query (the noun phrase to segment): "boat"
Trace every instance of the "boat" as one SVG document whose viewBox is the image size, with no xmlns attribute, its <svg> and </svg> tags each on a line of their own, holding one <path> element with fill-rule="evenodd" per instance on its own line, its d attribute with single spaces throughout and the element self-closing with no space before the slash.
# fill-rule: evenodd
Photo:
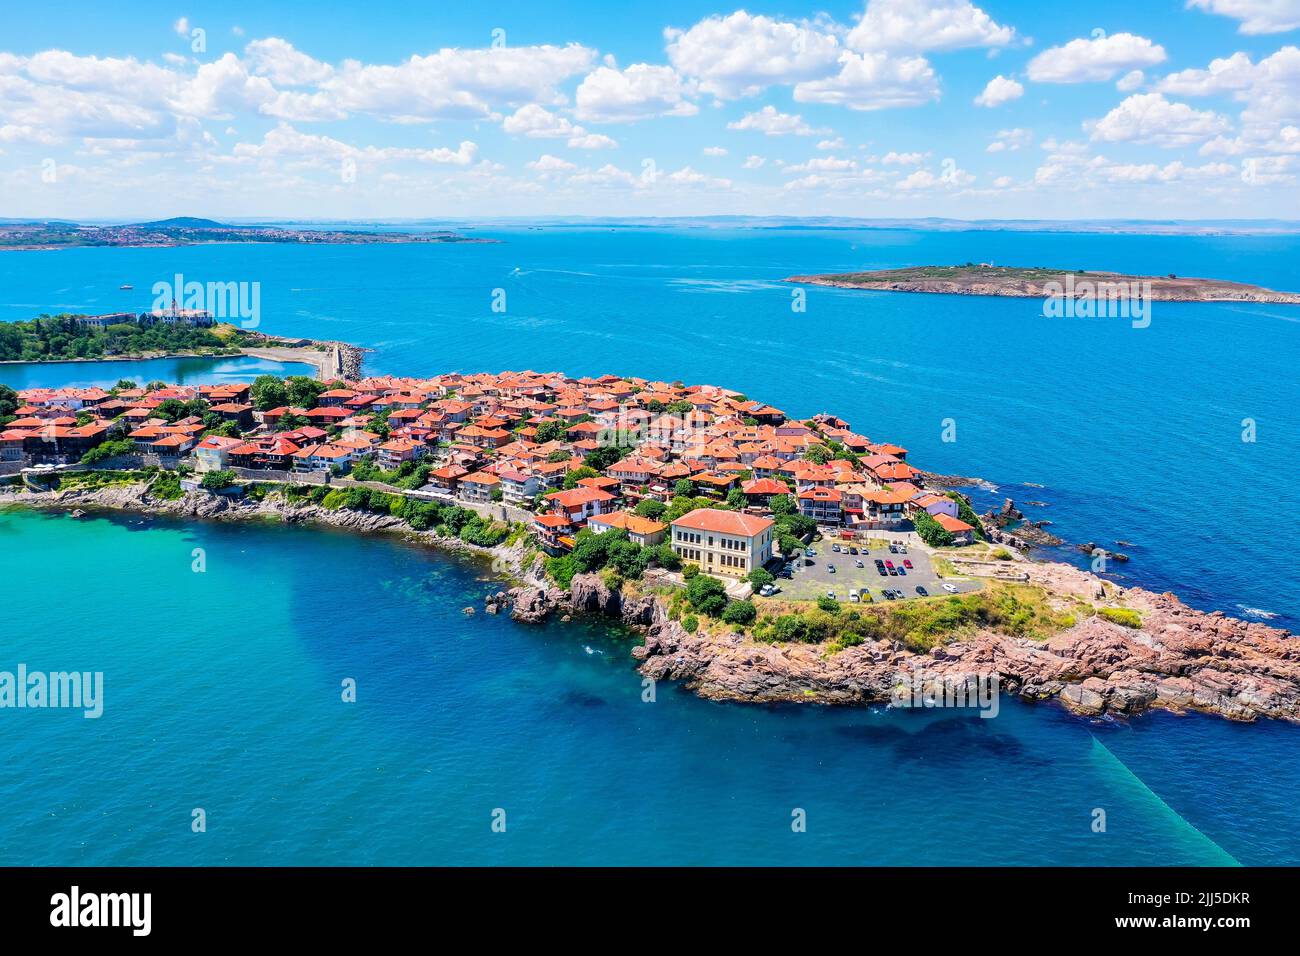
<svg viewBox="0 0 1300 956">
<path fill-rule="evenodd" d="M 120 286 L 119 285 L 119 289 L 123 291 L 128 291 L 133 290 L 133 286 L 129 284 L 124 284 Z"/>
</svg>

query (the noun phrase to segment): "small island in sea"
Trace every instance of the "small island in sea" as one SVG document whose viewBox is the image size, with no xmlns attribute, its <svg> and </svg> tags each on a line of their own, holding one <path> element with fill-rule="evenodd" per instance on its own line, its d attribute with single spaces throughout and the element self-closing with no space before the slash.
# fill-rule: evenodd
<svg viewBox="0 0 1300 956">
<path fill-rule="evenodd" d="M 705 698 L 734 701 L 909 705 L 917 691 L 938 695 L 977 683 L 1030 700 L 1056 700 L 1083 717 L 1196 710 L 1241 720 L 1271 717 L 1300 722 L 1300 664 L 1288 631 L 1189 608 L 1175 596 L 1125 586 L 1067 564 L 1035 560 L 1009 513 L 977 514 L 970 499 L 912 461 L 908 451 L 829 413 L 799 416 L 728 388 L 609 374 L 575 377 L 558 372 L 510 371 L 425 377 L 275 377 L 207 386 L 121 381 L 113 388 L 0 388 L 0 505 L 62 510 L 79 517 L 94 509 L 126 510 L 200 520 L 276 520 L 403 535 L 421 543 L 491 556 L 494 570 L 516 584 L 489 595 L 482 611 L 529 623 L 583 613 L 607 615 L 643 635 L 631 651 L 645 677 L 680 681 Z"/>
<path fill-rule="evenodd" d="M 1228 301 L 1285 304 L 1300 304 L 1300 293 L 1282 292 L 1232 281 L 1176 276 L 1145 276 L 1109 272 L 1001 266 L 986 263 L 950 266 L 921 266 L 851 273 L 791 276 L 784 281 L 792 283 L 867 290 L 1008 297 L 1041 298 L 1056 296 L 1079 297 L 1139 297 L 1153 301 L 1184 302 L 1221 302 Z"/>
<path fill-rule="evenodd" d="M 196 217 L 177 217 L 158 221 L 116 225 L 91 225 L 65 221 L 0 221 L 0 251 L 19 250 L 47 250 L 78 247 L 172 247 L 211 243 L 268 243 L 332 245 L 466 242 L 489 242 L 494 240 L 469 238 L 450 231 L 403 232 L 351 229 L 317 229 L 293 225 L 229 224 Z"/>
</svg>

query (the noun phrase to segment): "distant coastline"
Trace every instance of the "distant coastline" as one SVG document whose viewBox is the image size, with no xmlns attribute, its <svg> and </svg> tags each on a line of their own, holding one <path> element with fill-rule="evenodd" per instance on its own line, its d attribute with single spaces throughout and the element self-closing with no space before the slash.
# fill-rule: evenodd
<svg viewBox="0 0 1300 956">
<path fill-rule="evenodd" d="M 315 229 L 273 225 L 233 225 L 206 219 L 180 217 L 152 222 L 115 225 L 90 225 L 61 221 L 31 222 L 0 222 L 0 251 L 50 251 L 67 248 L 163 248 L 207 244 L 236 244 L 240 243 L 334 245 L 430 243 L 484 243 L 498 240 L 471 238 L 446 230 L 423 232 L 384 232 L 344 229 Z"/>
<path fill-rule="evenodd" d="M 1119 273 L 967 264 L 952 266 L 925 266 L 851 273 L 789 276 L 785 281 L 798 284 L 881 291 L 1028 298 L 1063 296 L 1070 298 L 1142 298 L 1154 301 L 1179 302 L 1252 302 L 1300 305 L 1300 293 L 1276 291 L 1257 286 L 1225 280 L 1175 276 L 1146 276 Z"/>
</svg>

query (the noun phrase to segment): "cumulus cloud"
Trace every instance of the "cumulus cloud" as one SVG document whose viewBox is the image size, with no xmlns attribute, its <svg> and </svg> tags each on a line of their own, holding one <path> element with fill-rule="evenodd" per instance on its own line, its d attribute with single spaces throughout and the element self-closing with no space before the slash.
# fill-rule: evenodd
<svg viewBox="0 0 1300 956">
<path fill-rule="evenodd" d="M 865 11 L 855 27 L 848 33 L 847 44 L 854 49 L 864 51 L 881 49 L 948 50 L 971 47 L 1004 47 L 1016 37 L 1014 28 L 999 25 L 985 12 L 966 0 L 868 0 Z"/>
<path fill-rule="evenodd" d="M 275 84 L 282 86 L 298 86 L 319 84 L 333 75 L 333 67 L 296 50 L 290 43 L 280 38 L 271 37 L 252 41 L 245 47 L 245 54 L 254 74 L 267 77 Z"/>
<path fill-rule="evenodd" d="M 742 165 L 743 169 L 757 169 L 763 167 L 766 162 L 765 157 L 751 154 L 746 159 Z"/>
<path fill-rule="evenodd" d="M 927 59 L 917 56 L 894 57 L 885 52 L 858 53 L 847 51 L 840 56 L 840 72 L 833 77 L 799 83 L 794 88 L 793 97 L 797 102 L 829 104 L 862 111 L 918 105 L 939 99 L 939 80 Z"/>
<path fill-rule="evenodd" d="M 1129 33 L 1119 33 L 1090 39 L 1075 39 L 1062 46 L 1050 48 L 1035 56 L 1028 64 L 1027 73 L 1032 81 L 1045 83 L 1072 83 L 1109 81 L 1121 72 L 1156 65 L 1165 61 L 1166 55 L 1164 48 L 1148 39 Z"/>
<path fill-rule="evenodd" d="M 446 48 L 425 56 L 415 55 L 396 65 L 368 65 L 352 60 L 344 61 L 331 78 L 322 84 L 322 89 L 332 95 L 340 108 L 349 112 L 363 112 L 398 121 L 425 121 L 444 118 L 478 118 L 488 116 L 495 105 L 554 104 L 563 101 L 556 85 L 591 68 L 596 52 L 573 42 L 563 47 L 550 45 L 468 49 Z"/>
<path fill-rule="evenodd" d="M 772 84 L 788 84 L 821 76 L 834 66 L 840 50 L 839 39 L 807 22 L 784 21 L 739 10 L 727 16 L 714 15 L 698 22 L 687 30 L 665 29 L 668 59 L 680 74 L 698 79 L 700 91 L 725 99 L 755 95 Z"/>
<path fill-rule="evenodd" d="M 757 111 L 746 114 L 742 119 L 728 123 L 727 128 L 732 130 L 761 132 L 769 136 L 793 135 L 804 136 L 826 134 L 831 130 L 814 128 L 804 121 L 801 115 L 781 113 L 772 106 L 768 105 Z"/>
<path fill-rule="evenodd" d="M 1133 94 L 1095 123 L 1085 124 L 1085 129 L 1091 129 L 1091 138 L 1096 141 L 1145 143 L 1168 148 L 1187 146 L 1202 142 L 1228 130 L 1231 126 L 1226 119 L 1213 111 L 1199 111 L 1183 103 L 1167 101 L 1160 93 Z"/>
<path fill-rule="evenodd" d="M 718 146 L 710 146 L 704 148 L 702 151 L 704 155 L 712 157 L 722 157 L 727 155 L 728 151 L 726 148 Z"/>
<path fill-rule="evenodd" d="M 980 94 L 973 100 L 976 105 L 992 108 L 1022 97 L 1024 90 L 1023 85 L 1013 79 L 998 75 L 991 79 Z"/>
<path fill-rule="evenodd" d="M 1300 29 L 1300 0 L 1187 0 L 1188 8 L 1200 9 L 1210 13 L 1226 16 L 1240 21 L 1239 32 L 1248 35 L 1268 34 Z"/>
<path fill-rule="evenodd" d="M 1000 130 L 986 149 L 988 153 L 995 153 L 1011 151 L 1016 151 L 1032 142 L 1033 136 L 1029 130 L 1021 128 Z"/>
<path fill-rule="evenodd" d="M 543 173 L 556 173 L 577 169 L 576 165 L 572 163 L 550 154 L 544 154 L 537 159 L 526 164 L 527 168 Z"/>
<path fill-rule="evenodd" d="M 641 63 L 632 65 L 622 70 L 609 66 L 601 66 L 584 78 L 575 94 L 577 117 L 582 121 L 608 123 L 627 123 L 658 116 L 690 116 L 698 113 L 698 108 L 689 98 L 694 92 L 693 84 L 682 79 L 672 67 Z"/>
<path fill-rule="evenodd" d="M 281 159 L 301 161 L 308 165 L 326 165 L 349 159 L 361 162 L 378 163 L 408 161 L 443 165 L 466 166 L 474 162 L 477 156 L 478 146 L 471 141 L 462 141 L 456 149 L 444 147 L 429 149 L 372 146 L 358 147 L 328 136 L 303 133 L 288 124 L 282 124 L 266 133 L 261 143 L 239 143 L 231 150 L 234 157 L 256 160 L 272 160 Z"/>
</svg>

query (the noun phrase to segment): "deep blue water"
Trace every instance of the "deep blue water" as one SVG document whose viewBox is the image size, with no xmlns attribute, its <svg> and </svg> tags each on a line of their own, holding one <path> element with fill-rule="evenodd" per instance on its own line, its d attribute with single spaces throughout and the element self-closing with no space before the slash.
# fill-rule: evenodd
<svg viewBox="0 0 1300 956">
<path fill-rule="evenodd" d="M 646 706 L 623 638 L 593 624 L 524 629 L 505 620 L 458 613 L 490 587 L 478 569 L 396 544 L 307 531 L 0 517 L 0 581 L 23 580 L 0 619 L 0 666 L 103 668 L 111 697 L 104 719 L 0 711 L 0 765 L 32 769 L 0 778 L 0 862 L 1171 863 L 1300 861 L 1300 831 L 1291 813 L 1300 729 L 1163 715 L 1093 726 L 1052 708 L 1005 703 L 999 718 L 710 704 L 668 687 Z M 1212 276 L 1295 290 L 1300 238 L 1205 238 L 887 231 L 573 228 L 495 230 L 501 244 L 348 247 L 236 246 L 0 254 L 0 320 L 56 311 L 125 309 L 116 286 L 168 278 L 261 282 L 264 332 L 345 339 L 372 348 L 370 371 L 409 373 L 526 367 L 707 381 L 740 389 L 798 415 L 833 410 L 875 439 L 901 442 L 922 467 L 989 478 L 1072 541 L 1129 539 L 1125 580 L 1176 592 L 1197 607 L 1267 611 L 1294 628 L 1300 592 L 1287 544 L 1299 414 L 1300 308 L 1157 303 L 1149 329 L 1114 319 L 1043 319 L 1038 302 L 809 289 L 807 313 L 791 313 L 786 274 L 970 261 Z M 70 593 L 60 576 L 30 573 L 85 554 L 110 555 Z M 337 703 L 341 677 L 358 676 L 359 704 Z M 192 807 L 208 809 L 209 833 L 189 834 Z M 208 573 L 188 571 L 194 545 L 209 549 Z M 809 810 L 809 833 L 790 833 L 791 808 Z M 489 833 L 492 808 L 508 810 L 507 835 Z M 1108 833 L 1092 834 L 1090 813 L 1107 809 Z M 1241 442 L 1242 418 L 1257 421 L 1258 441 Z M 507 290 L 507 313 L 490 311 L 496 288 Z M 940 440 L 945 418 L 957 421 L 957 442 Z"/>
<path fill-rule="evenodd" d="M 0 711 L 0 864 L 464 864 L 1210 864 L 1300 862 L 1300 827 L 1292 811 L 1300 764 L 1293 759 L 1300 729 L 1278 724 L 1239 726 L 1212 718 L 1157 715 L 1128 723 L 1079 721 L 1056 707 L 1003 702 L 999 715 L 709 703 L 668 685 L 648 704 L 628 653 L 632 637 L 594 622 L 525 627 L 498 616 L 461 614 L 494 587 L 485 566 L 403 543 L 317 529 L 182 523 L 139 517 L 77 518 L 0 511 L 0 576 L 11 582 L 26 569 L 62 567 L 74 555 L 105 556 L 71 593 L 60 574 L 27 574 L 7 595 L 3 669 L 91 669 L 105 674 L 104 714 L 96 721 L 70 711 Z M 207 833 L 189 831 L 193 808 L 206 811 Z M 356 679 L 357 702 L 340 701 L 341 680 Z M 795 808 L 807 812 L 807 833 L 790 830 Z M 206 572 L 191 571 L 193 549 L 205 549 Z M 506 812 L 506 833 L 491 832 L 492 813 Z M 1090 827 L 1097 808 L 1107 814 L 1104 834 Z"/>
</svg>

